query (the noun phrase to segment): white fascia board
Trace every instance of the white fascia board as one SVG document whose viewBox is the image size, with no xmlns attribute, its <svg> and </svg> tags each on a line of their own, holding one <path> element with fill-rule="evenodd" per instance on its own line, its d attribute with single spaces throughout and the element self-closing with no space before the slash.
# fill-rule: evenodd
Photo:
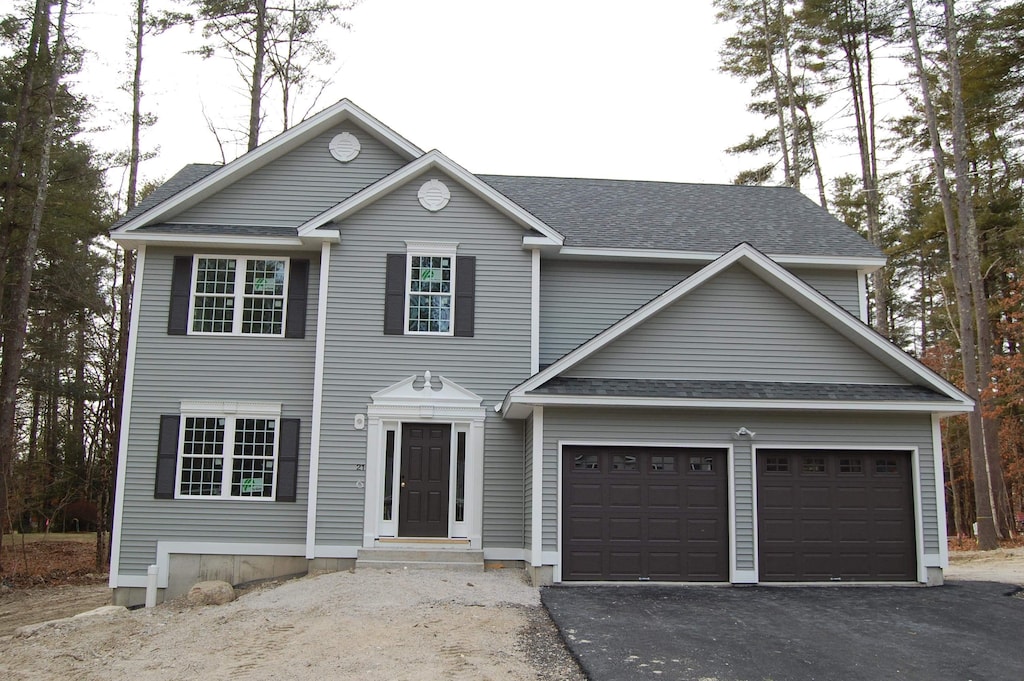
<svg viewBox="0 0 1024 681">
<path fill-rule="evenodd" d="M 347 120 L 352 120 L 358 125 L 365 128 L 394 150 L 410 159 L 422 156 L 423 151 L 345 98 L 296 125 L 189 186 L 120 227 L 114 234 L 132 231 L 141 226 L 160 221 L 213 194 L 242 176 L 262 167 L 327 130 Z"/>
<path fill-rule="evenodd" d="M 851 401 L 773 400 L 745 399 L 721 399 L 646 397 L 631 397 L 600 395 L 587 396 L 538 394 L 534 395 L 517 395 L 506 400 L 506 405 L 558 406 L 637 407 L 653 407 L 721 409 L 795 410 L 834 411 L 940 413 L 948 415 L 965 413 L 970 410 L 957 403 L 940 403 L 928 401 L 881 401 L 877 402 Z"/>
<path fill-rule="evenodd" d="M 971 398 L 924 365 L 915 360 L 800 279 L 745 242 L 705 267 L 569 353 L 509 392 L 503 412 L 507 409 L 509 398 L 520 396 L 569 369 L 664 309 L 734 264 L 741 263 L 757 276 L 868 353 L 901 373 L 914 377 L 933 389 L 958 403 L 958 407 L 970 411 L 974 403 Z"/>
<path fill-rule="evenodd" d="M 247 248 L 299 248 L 311 244 L 297 237 L 268 237 L 232 235 L 197 234 L 142 234 L 137 233 L 114 233 L 109 236 L 124 248 L 136 248 L 143 244 L 158 246 L 213 247 L 220 246 L 230 247 L 239 246 Z M 319 247 L 319 241 L 312 246 Z"/>
<path fill-rule="evenodd" d="M 556 244 L 561 245 L 564 239 L 558 232 L 454 162 L 437 150 L 432 150 L 349 198 L 299 226 L 298 235 L 302 236 L 319 229 L 328 222 L 339 221 L 360 210 L 405 183 L 430 170 L 437 169 L 442 170 L 472 192 L 525 228 L 534 230 Z"/>
<path fill-rule="evenodd" d="M 574 258 L 616 260 L 621 259 L 667 261 L 691 264 L 707 264 L 721 257 L 724 253 L 709 251 L 686 251 L 655 249 L 610 248 L 564 246 L 557 252 L 557 256 Z M 887 261 L 883 256 L 878 258 L 846 256 L 809 256 L 786 254 L 765 254 L 778 264 L 786 266 L 815 266 L 830 269 L 857 269 L 864 272 L 871 272 L 885 265 Z"/>
</svg>

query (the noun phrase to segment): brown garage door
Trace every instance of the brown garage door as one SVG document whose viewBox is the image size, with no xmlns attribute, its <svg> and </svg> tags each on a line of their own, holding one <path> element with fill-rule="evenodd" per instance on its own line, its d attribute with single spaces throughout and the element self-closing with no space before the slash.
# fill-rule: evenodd
<svg viewBox="0 0 1024 681">
<path fill-rule="evenodd" d="M 916 579 L 916 560 L 911 463 L 909 453 L 898 451 L 859 451 L 759 450 L 757 460 L 759 577 L 761 581 L 904 581 Z"/>
<path fill-rule="evenodd" d="M 563 580 L 728 581 L 727 463 L 725 450 L 706 449 L 573 446 L 563 449 Z"/>
</svg>

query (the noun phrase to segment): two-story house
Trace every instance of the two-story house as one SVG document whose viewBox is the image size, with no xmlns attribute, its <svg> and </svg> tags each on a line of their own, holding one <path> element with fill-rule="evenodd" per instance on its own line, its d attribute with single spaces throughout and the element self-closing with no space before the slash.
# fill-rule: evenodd
<svg viewBox="0 0 1024 681">
<path fill-rule="evenodd" d="M 201 577 L 238 582 L 307 571 L 420 560 L 524 565 L 536 583 L 601 580 L 747 583 L 825 581 L 940 582 L 947 558 L 939 418 L 971 408 L 971 399 L 867 327 L 866 275 L 885 262 L 878 250 L 795 190 L 784 188 L 474 175 L 437 151 L 425 152 L 345 99 L 225 166 L 188 165 L 115 226 L 111 237 L 138 254 L 115 514 L 110 584 L 119 603 L 140 603 L 151 564 L 165 596 L 180 594 Z"/>
</svg>

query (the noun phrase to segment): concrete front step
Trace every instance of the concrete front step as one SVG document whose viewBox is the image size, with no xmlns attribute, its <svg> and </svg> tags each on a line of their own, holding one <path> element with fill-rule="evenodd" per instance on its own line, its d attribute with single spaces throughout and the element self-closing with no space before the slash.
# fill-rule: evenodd
<svg viewBox="0 0 1024 681">
<path fill-rule="evenodd" d="M 460 548 L 363 548 L 358 550 L 356 568 L 384 568 L 391 569 L 414 568 L 433 568 L 454 569 L 483 572 L 484 568 L 483 550 L 471 550 Z"/>
</svg>

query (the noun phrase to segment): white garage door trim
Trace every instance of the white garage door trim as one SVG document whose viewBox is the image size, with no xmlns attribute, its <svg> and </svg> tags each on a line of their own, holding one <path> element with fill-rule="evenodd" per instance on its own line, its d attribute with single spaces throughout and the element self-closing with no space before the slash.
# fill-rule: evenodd
<svg viewBox="0 0 1024 681">
<path fill-rule="evenodd" d="M 755 445 L 751 447 L 751 463 L 753 474 L 753 496 L 754 568 L 756 579 L 760 584 L 759 568 L 758 505 L 758 476 L 757 459 L 758 451 L 785 450 L 852 451 L 899 451 L 908 452 L 911 456 L 911 479 L 913 499 L 915 536 L 915 548 L 917 563 L 917 581 L 923 583 L 927 583 L 927 568 L 924 555 L 923 512 L 920 482 L 919 447 L 870 445 L 858 446 L 855 442 L 842 445 L 826 444 L 789 444 L 773 442 L 759 446 Z M 944 516 L 938 519 L 939 524 L 945 521 Z"/>
</svg>

